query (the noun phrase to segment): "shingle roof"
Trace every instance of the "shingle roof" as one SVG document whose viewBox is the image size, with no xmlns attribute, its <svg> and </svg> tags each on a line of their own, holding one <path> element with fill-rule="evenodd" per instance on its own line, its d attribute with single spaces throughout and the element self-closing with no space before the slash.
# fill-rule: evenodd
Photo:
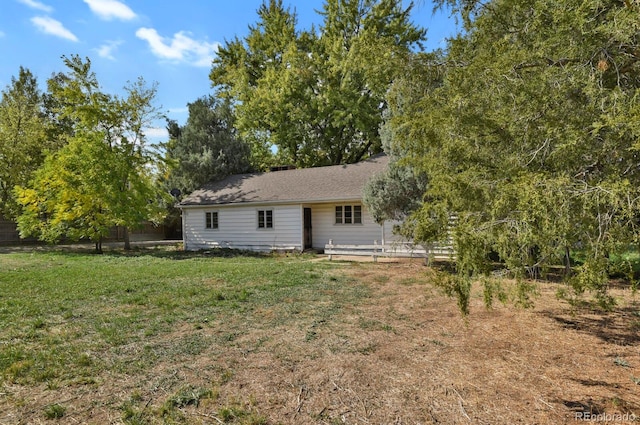
<svg viewBox="0 0 640 425">
<path fill-rule="evenodd" d="M 179 206 L 215 205 L 245 203 L 317 202 L 351 200 L 361 199 L 364 185 L 372 176 L 381 172 L 385 169 L 388 163 L 388 156 L 381 154 L 355 164 L 330 166 L 259 173 L 233 175 L 217 182 L 210 183 L 192 193 L 181 202 Z"/>
</svg>

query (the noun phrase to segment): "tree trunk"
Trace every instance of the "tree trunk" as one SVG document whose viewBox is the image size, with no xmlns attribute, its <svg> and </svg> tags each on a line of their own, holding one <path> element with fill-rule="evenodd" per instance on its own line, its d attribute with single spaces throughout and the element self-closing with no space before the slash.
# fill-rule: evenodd
<svg viewBox="0 0 640 425">
<path fill-rule="evenodd" d="M 540 270 L 540 266 L 538 264 L 540 255 L 539 254 L 540 250 L 538 246 L 533 246 L 528 249 L 529 253 L 529 260 L 533 266 L 527 267 L 527 270 L 530 278 L 536 280 L 541 276 Z"/>
<path fill-rule="evenodd" d="M 128 227 L 125 226 L 124 229 L 124 250 L 128 251 L 131 250 L 130 239 L 130 235 Z"/>
<path fill-rule="evenodd" d="M 101 254 L 103 253 L 102 248 L 102 236 L 100 236 L 100 237 L 95 243 L 95 245 L 96 253 Z"/>
<path fill-rule="evenodd" d="M 571 272 L 571 263 L 570 252 L 569 247 L 565 247 L 565 256 L 564 260 L 565 270 L 565 275 L 566 277 L 570 276 Z"/>
</svg>

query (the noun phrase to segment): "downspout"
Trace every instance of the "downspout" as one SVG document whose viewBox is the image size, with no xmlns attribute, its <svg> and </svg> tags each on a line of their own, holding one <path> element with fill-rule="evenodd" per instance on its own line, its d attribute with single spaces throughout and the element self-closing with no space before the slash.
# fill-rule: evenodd
<svg viewBox="0 0 640 425">
<path fill-rule="evenodd" d="M 187 236 L 185 223 L 186 223 L 185 217 L 187 213 L 184 208 L 180 208 L 181 212 L 181 224 L 183 243 L 183 250 L 186 251 L 188 250 Z"/>
</svg>

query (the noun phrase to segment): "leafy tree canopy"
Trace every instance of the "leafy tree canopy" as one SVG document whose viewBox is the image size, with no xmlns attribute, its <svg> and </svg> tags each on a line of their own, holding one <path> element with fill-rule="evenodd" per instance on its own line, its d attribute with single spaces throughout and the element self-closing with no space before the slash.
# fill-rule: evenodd
<svg viewBox="0 0 640 425">
<path fill-rule="evenodd" d="M 407 163 L 428 175 L 429 183 L 421 208 L 413 215 L 417 240 L 433 241 L 443 237 L 449 216 L 458 218 L 452 229 L 457 255 L 458 276 L 446 285 L 451 292 L 458 295 L 463 312 L 467 311 L 472 278 L 491 275 L 490 253 L 496 253 L 519 282 L 518 298 L 521 303 L 529 303 L 525 275 L 565 261 L 568 253 L 580 252 L 586 260 L 574 269 L 569 281 L 577 293 L 593 288 L 604 306 L 612 300 L 605 294 L 612 257 L 638 243 L 638 213 L 640 197 L 639 139 L 640 133 L 640 5 L 633 1 L 601 0 L 493 0 L 485 2 L 470 0 L 444 0 L 462 15 L 466 32 L 449 41 L 443 55 L 420 55 L 390 92 L 391 124 L 394 130 L 394 144 L 407 153 Z M 489 278 L 485 287 L 488 304 L 497 291 Z"/>
<path fill-rule="evenodd" d="M 53 155 L 48 156 L 43 166 L 36 171 L 28 188 L 18 188 L 19 201 L 24 209 L 17 222 L 22 234 L 34 234 L 44 241 L 53 243 L 65 238 L 72 240 L 87 239 L 96 242 L 96 248 L 100 252 L 102 239 L 107 236 L 114 225 L 128 225 L 129 220 L 134 219 L 142 221 L 159 213 L 156 203 L 150 202 L 156 195 L 153 186 L 152 177 L 146 173 L 131 173 L 117 151 L 110 148 L 104 141 L 104 135 L 96 132 L 90 133 L 81 132 L 74 136 L 66 145 Z M 125 195 L 121 189 L 121 178 L 129 173 L 128 188 Z M 123 203 L 123 196 L 128 199 Z"/>
<path fill-rule="evenodd" d="M 96 242 L 96 248 L 100 251 L 102 238 L 109 226 L 139 227 L 146 220 L 159 219 L 158 199 L 163 197 L 152 177 L 160 156 L 147 145 L 143 129 L 159 116 L 157 109 L 153 104 L 156 92 L 156 86 L 148 87 L 142 78 L 125 86 L 126 98 L 120 98 L 102 92 L 88 60 L 84 61 L 78 56 L 62 58 L 69 71 L 53 76 L 48 82 L 48 96 L 49 114 L 58 125 L 55 133 L 64 143 L 64 147 L 56 154 L 48 156 L 42 168 L 36 172 L 27 185 L 16 187 L 15 193 L 24 211 L 17 221 L 22 237 L 32 235 L 49 242 L 55 242 L 64 237 L 74 240 L 87 237 Z"/>
<path fill-rule="evenodd" d="M 44 109 L 44 100 L 43 95 L 38 88 L 37 80 L 29 70 L 21 67 L 18 78 L 12 78 L 11 83 L 2 93 L 0 103 L 0 214 L 7 218 L 14 218 L 18 213 L 19 209 L 13 193 L 14 186 L 20 184 L 26 184 L 34 170 L 41 165 L 48 150 L 55 150 L 56 144 L 47 137 L 47 122 Z"/>
<path fill-rule="evenodd" d="M 166 185 L 169 190 L 176 188 L 183 193 L 189 193 L 208 182 L 219 180 L 229 175 L 250 171 L 250 149 L 248 144 L 240 140 L 235 129 L 235 119 L 234 112 L 229 101 L 225 100 L 219 100 L 211 96 L 205 96 L 188 105 L 189 115 L 187 122 L 184 126 L 179 126 L 175 121 L 170 121 L 168 127 L 170 139 L 166 146 L 166 153 L 168 160 L 172 165 L 169 171 Z"/>
<path fill-rule="evenodd" d="M 398 0 L 327 0 L 322 11 L 323 23 L 318 29 L 297 30 L 295 13 L 283 6 L 282 0 L 268 0 L 258 10 L 259 21 L 244 39 L 234 39 L 221 48 L 210 73 L 210 78 L 219 95 L 233 100 L 237 104 L 238 127 L 243 137 L 252 144 L 253 165 L 260 169 L 273 162 L 272 147 L 277 149 L 277 162 L 294 164 L 302 167 L 356 162 L 366 156 L 382 151 L 378 132 L 387 89 L 411 51 L 425 38 L 425 31 L 410 23 L 409 16 L 412 5 L 403 10 Z"/>
</svg>

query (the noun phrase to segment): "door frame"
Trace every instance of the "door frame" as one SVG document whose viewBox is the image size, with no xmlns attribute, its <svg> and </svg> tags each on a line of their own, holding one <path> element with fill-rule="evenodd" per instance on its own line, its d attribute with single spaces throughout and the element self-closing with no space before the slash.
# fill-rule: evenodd
<svg viewBox="0 0 640 425">
<path fill-rule="evenodd" d="M 312 229 L 312 211 L 311 207 L 303 207 L 303 249 L 309 249 L 313 247 Z"/>
</svg>

